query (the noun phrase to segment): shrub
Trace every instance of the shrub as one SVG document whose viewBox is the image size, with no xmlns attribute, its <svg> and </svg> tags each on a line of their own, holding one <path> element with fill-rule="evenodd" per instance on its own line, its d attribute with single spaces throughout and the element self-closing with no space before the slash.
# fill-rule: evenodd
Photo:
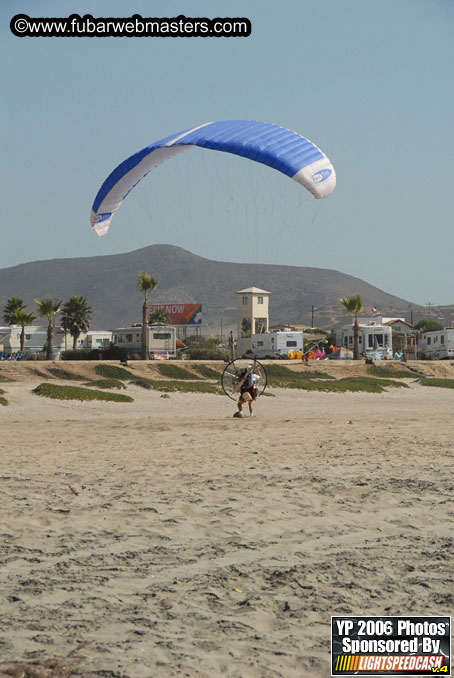
<svg viewBox="0 0 454 678">
<path fill-rule="evenodd" d="M 193 365 L 194 370 L 198 372 L 200 375 L 206 379 L 214 379 L 219 381 L 221 377 L 221 373 L 205 365 L 200 364 Z"/>
<path fill-rule="evenodd" d="M 194 335 L 184 339 L 187 347 L 184 352 L 186 357 L 192 360 L 223 360 L 228 359 L 229 355 L 228 351 L 226 349 L 219 347 L 219 338 L 215 337 L 207 338 L 200 335 Z"/>
<path fill-rule="evenodd" d="M 380 366 L 374 364 L 367 367 L 367 371 L 370 375 L 378 377 L 401 378 L 416 378 L 416 375 L 406 368 L 399 365 L 391 366 L 386 365 Z"/>
<path fill-rule="evenodd" d="M 414 330 L 423 333 L 431 331 L 439 331 L 444 329 L 442 325 L 435 320 L 428 318 L 424 318 L 417 322 L 413 327 Z"/>
<path fill-rule="evenodd" d="M 423 377 L 418 381 L 424 386 L 437 387 L 446 388 L 454 388 L 454 379 L 432 378 L 428 378 Z"/>
<path fill-rule="evenodd" d="M 149 390 L 154 390 L 167 393 L 172 392 L 200 393 L 219 394 L 223 393 L 216 385 L 207 383 L 202 381 L 171 381 L 157 380 L 140 377 L 136 377 L 129 382 L 133 384 Z"/>
<path fill-rule="evenodd" d="M 213 348 L 214 344 L 204 337 L 200 335 L 192 335 L 185 338 L 184 341 L 187 348 Z"/>
<path fill-rule="evenodd" d="M 61 368 L 57 367 L 51 367 L 47 368 L 48 372 L 57 378 L 63 380 L 72 380 L 81 381 L 86 380 L 86 377 L 78 374 L 73 373 Z"/>
<path fill-rule="evenodd" d="M 82 385 L 86 386 L 104 389 L 110 389 L 115 388 L 120 389 L 124 389 L 127 387 L 120 380 L 112 378 L 103 378 L 105 379 L 93 380 Z"/>
<path fill-rule="evenodd" d="M 207 383 L 202 381 L 198 382 L 180 382 L 174 381 L 170 382 L 157 380 L 149 380 L 151 388 L 158 391 L 167 392 L 206 393 L 211 394 L 222 395 L 223 393 L 216 385 Z"/>
<path fill-rule="evenodd" d="M 123 402 L 133 402 L 133 398 L 126 395 L 93 390 L 87 388 L 72 386 L 66 386 L 47 383 L 42 383 L 33 390 L 33 393 L 54 399 L 67 400 L 82 400 L 80 401 L 97 400 Z"/>
<path fill-rule="evenodd" d="M 134 375 L 129 371 L 121 367 L 110 365 L 105 365 L 101 363 L 95 366 L 95 373 L 104 378 L 123 379 L 133 379 Z"/>
<path fill-rule="evenodd" d="M 151 390 L 153 387 L 154 381 L 150 379 L 143 377 L 136 377 L 130 380 L 131 384 L 139 386 L 148 390 Z"/>
<path fill-rule="evenodd" d="M 223 391 L 215 385 L 211 384 L 202 381 L 200 382 L 188 382 L 184 383 L 180 382 L 172 382 L 170 385 L 173 391 L 192 393 L 214 394 L 219 395 L 223 395 Z M 166 382 L 155 382 L 154 388 L 161 390 L 161 385 Z"/>
<path fill-rule="evenodd" d="M 279 386 L 284 385 L 289 382 L 294 382 L 298 383 L 302 381 L 306 381 L 315 379 L 334 380 L 333 376 L 326 373 L 315 370 L 310 370 L 306 369 L 297 371 L 291 370 L 287 367 L 282 365 L 274 364 L 266 366 L 267 373 L 270 380 L 270 385 L 277 385 Z"/>
<path fill-rule="evenodd" d="M 101 357 L 101 353 L 99 349 L 84 349 L 72 350 L 73 349 L 64 351 L 60 354 L 60 360 L 86 360 L 99 360 Z"/>
<path fill-rule="evenodd" d="M 327 330 L 319 328 L 305 328 L 304 330 L 304 334 L 312 334 L 323 335 L 327 335 L 329 334 L 327 331 Z"/>
<path fill-rule="evenodd" d="M 409 388 L 407 384 L 405 383 L 390 379 L 382 379 L 367 377 L 349 377 L 327 384 L 329 391 L 329 387 L 334 386 L 333 390 L 346 391 L 362 391 L 376 393 L 383 393 L 384 387 Z"/>
<path fill-rule="evenodd" d="M 201 347 L 194 348 L 190 348 L 186 349 L 185 353 L 189 360 L 227 360 L 229 357 L 229 353 L 227 350 L 214 347 L 203 348 Z"/>
<path fill-rule="evenodd" d="M 158 370 L 163 376 L 174 379 L 191 380 L 200 379 L 200 377 L 191 373 L 187 370 L 171 363 L 161 363 L 156 366 Z"/>
<path fill-rule="evenodd" d="M 298 378 L 300 373 L 295 373 L 297 378 L 292 379 L 287 376 L 275 377 L 270 380 L 270 386 L 286 388 L 297 388 L 305 390 L 332 392 L 361 391 L 361 392 L 382 393 L 385 387 L 401 387 L 408 388 L 407 384 L 397 381 L 389 379 L 381 379 L 370 377 L 349 377 L 342 379 L 320 379 L 316 377 L 304 378 L 304 372 L 302 377 Z M 281 369 L 287 369 L 282 366 L 275 366 Z"/>
<path fill-rule="evenodd" d="M 103 360 L 113 360 L 126 361 L 130 357 L 127 349 L 125 348 L 116 346 L 111 343 L 108 347 L 101 349 L 101 355 Z"/>
</svg>

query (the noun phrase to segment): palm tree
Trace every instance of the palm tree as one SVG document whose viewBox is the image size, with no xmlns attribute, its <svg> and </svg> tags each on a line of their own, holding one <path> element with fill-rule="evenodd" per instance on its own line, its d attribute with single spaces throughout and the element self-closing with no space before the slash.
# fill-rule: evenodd
<svg viewBox="0 0 454 678">
<path fill-rule="evenodd" d="M 37 310 L 40 316 L 47 318 L 48 322 L 47 335 L 46 358 L 48 360 L 52 360 L 53 356 L 54 321 L 56 316 L 60 311 L 61 301 L 59 300 L 53 300 L 49 295 L 43 299 L 35 299 Z"/>
<path fill-rule="evenodd" d="M 144 301 L 142 309 L 142 329 L 141 352 L 142 359 L 147 359 L 148 357 L 146 336 L 147 338 L 148 304 L 148 299 L 149 293 L 155 289 L 158 283 L 158 281 L 149 274 L 145 272 L 140 272 L 137 284 L 137 288 L 144 293 Z"/>
<path fill-rule="evenodd" d="M 353 360 L 360 360 L 359 339 L 359 325 L 358 316 L 363 307 L 361 296 L 359 293 L 351 297 L 340 298 L 340 302 L 345 312 L 350 314 L 355 313 L 354 330 L 354 337 Z"/>
<path fill-rule="evenodd" d="M 168 322 L 168 318 L 166 313 L 165 312 L 164 308 L 160 307 L 159 307 L 157 308 L 156 308 L 150 313 L 149 318 L 149 322 L 150 324 L 157 323 L 162 323 L 164 324 Z"/>
<path fill-rule="evenodd" d="M 25 306 L 23 300 L 19 298 L 12 297 L 8 299 L 3 311 L 3 320 L 10 325 L 15 323 L 14 315 L 17 310 L 24 310 Z"/>
<path fill-rule="evenodd" d="M 18 307 L 12 315 L 12 324 L 19 325 L 21 326 L 20 341 L 20 352 L 23 353 L 24 352 L 25 338 L 25 326 L 31 324 L 35 320 L 35 316 L 31 313 L 26 313 L 24 309 Z"/>
<path fill-rule="evenodd" d="M 89 331 L 92 310 L 87 303 L 87 299 L 83 296 L 74 295 L 63 305 L 62 312 L 62 325 L 65 331 L 69 330 L 70 334 L 73 339 L 73 350 L 77 349 L 77 341 L 81 333 Z"/>
</svg>

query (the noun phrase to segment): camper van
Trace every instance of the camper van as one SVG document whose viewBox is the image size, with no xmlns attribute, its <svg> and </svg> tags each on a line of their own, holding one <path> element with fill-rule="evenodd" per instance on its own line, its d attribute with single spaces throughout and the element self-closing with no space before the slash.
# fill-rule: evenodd
<svg viewBox="0 0 454 678">
<path fill-rule="evenodd" d="M 420 342 L 425 359 L 454 359 L 454 328 L 446 329 L 424 333 Z"/>
<path fill-rule="evenodd" d="M 303 351 L 303 331 L 273 331 L 251 335 L 251 347 L 248 353 L 257 358 L 287 358 L 289 353 Z"/>
<path fill-rule="evenodd" d="M 147 326 L 147 351 L 149 358 L 176 358 L 176 328 L 172 326 L 157 324 Z M 130 327 L 114 329 L 112 333 L 112 341 L 115 346 L 121 347 L 131 352 L 141 353 L 141 346 L 142 328 L 141 324 L 137 324 Z"/>
<path fill-rule="evenodd" d="M 392 327 L 386 326 L 371 321 L 367 324 L 360 324 L 359 329 L 359 347 L 360 353 L 364 358 L 387 359 L 393 359 L 392 340 Z M 349 325 L 336 333 L 336 342 L 338 346 L 353 349 L 354 345 L 354 329 L 353 325 Z"/>
</svg>

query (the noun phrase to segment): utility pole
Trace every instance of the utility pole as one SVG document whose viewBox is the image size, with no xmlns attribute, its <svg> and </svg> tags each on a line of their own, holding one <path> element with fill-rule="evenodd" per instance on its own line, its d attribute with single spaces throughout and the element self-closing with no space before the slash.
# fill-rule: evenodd
<svg viewBox="0 0 454 678">
<path fill-rule="evenodd" d="M 314 311 L 319 309 L 313 305 L 312 304 L 311 319 L 311 328 L 314 328 Z"/>
<path fill-rule="evenodd" d="M 233 331 L 230 331 L 229 340 L 229 346 L 230 350 L 231 360 L 234 360 L 235 358 L 235 348 L 233 335 Z"/>
<path fill-rule="evenodd" d="M 235 308 L 233 307 L 217 306 L 213 308 L 215 308 L 220 310 L 220 340 L 222 344 L 223 342 L 223 334 L 224 326 L 223 317 L 224 311 L 228 311 L 235 310 Z"/>
<path fill-rule="evenodd" d="M 408 352 L 407 339 L 407 335 L 404 331 L 403 344 L 403 358 L 402 356 L 403 362 L 407 362 L 408 358 Z"/>
</svg>

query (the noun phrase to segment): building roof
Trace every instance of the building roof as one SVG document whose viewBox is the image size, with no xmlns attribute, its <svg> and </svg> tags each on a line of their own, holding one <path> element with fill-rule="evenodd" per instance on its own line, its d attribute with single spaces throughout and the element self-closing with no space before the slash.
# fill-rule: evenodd
<svg viewBox="0 0 454 678">
<path fill-rule="evenodd" d="M 292 328 L 296 331 L 311 329 L 312 329 L 311 325 L 294 323 L 279 323 L 270 327 L 270 329 L 284 327 Z"/>
<path fill-rule="evenodd" d="M 382 322 L 386 325 L 390 325 L 390 326 L 396 323 L 401 323 L 408 326 L 408 327 L 412 328 L 413 326 L 412 324 L 401 318 L 390 318 L 392 319 L 387 318 L 383 318 Z"/>
<path fill-rule="evenodd" d="M 263 294 L 267 294 L 267 295 L 271 294 L 270 292 L 256 287 L 250 287 L 236 292 L 236 294 L 249 293 Z"/>
</svg>

